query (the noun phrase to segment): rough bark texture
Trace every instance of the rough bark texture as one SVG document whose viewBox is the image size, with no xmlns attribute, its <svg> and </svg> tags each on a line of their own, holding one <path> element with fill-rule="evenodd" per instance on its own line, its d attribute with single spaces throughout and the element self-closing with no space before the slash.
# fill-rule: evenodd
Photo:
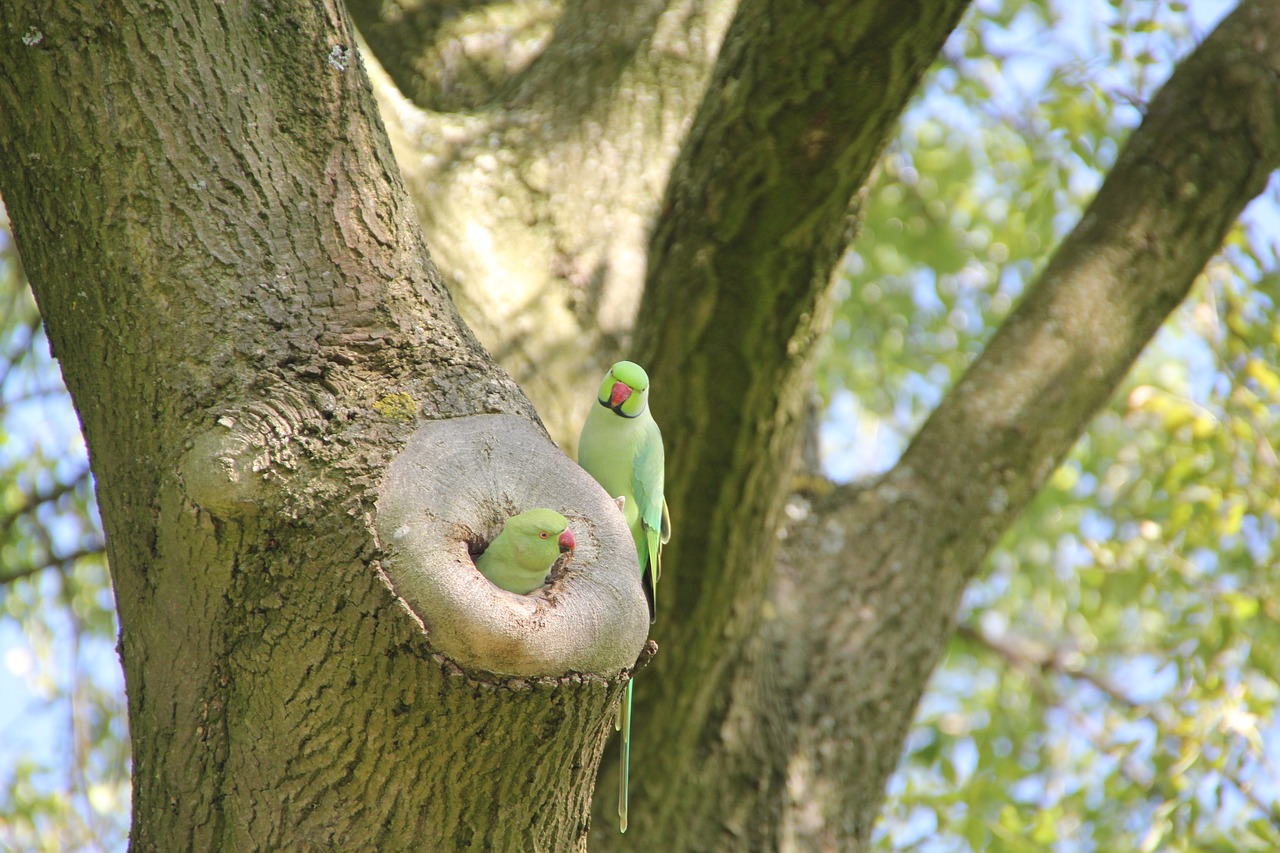
<svg viewBox="0 0 1280 853">
<path fill-rule="evenodd" d="M 134 850 L 514 848 L 575 849 L 584 845 L 592 783 L 621 682 L 614 676 L 638 654 L 644 631 L 639 587 L 605 624 L 640 624 L 608 645 L 597 673 L 565 674 L 560 656 L 540 655 L 536 636 L 523 647 L 522 679 L 464 671 L 434 649 L 430 632 L 395 591 L 394 579 L 419 569 L 381 551 L 372 521 L 383 475 L 420 420 L 499 412 L 537 424 L 532 408 L 461 323 L 427 256 L 340 5 L 123 3 L 0 6 L 0 184 L 24 261 L 85 430 L 97 481 L 121 623 L 134 759 Z M 532 497 L 494 463 L 462 516 L 441 515 L 463 583 L 479 581 L 462 554 L 502 507 Z M 592 485 L 550 445 L 546 454 L 523 459 L 545 492 Z M 558 598 L 534 606 L 563 616 L 577 611 L 573 584 L 561 584 Z M 598 517 L 602 539 L 626 537 L 614 514 Z M 595 505 L 576 512 L 589 526 L 606 497 L 593 485 Z M 585 618 L 601 621 L 597 601 Z"/>
<path fill-rule="evenodd" d="M 577 502 L 587 544 L 545 599 L 511 599 L 478 584 L 463 554 L 523 501 L 586 487 L 534 427 L 522 476 L 459 477 L 459 495 L 435 492 L 430 418 L 474 418 L 477 447 L 498 448 L 482 414 L 537 421 L 526 400 L 459 322 L 420 241 L 340 9 L 331 4 L 190 3 L 0 5 L 0 189 L 88 438 L 109 538 L 133 728 L 136 849 L 579 849 L 586 844 L 592 786 L 626 663 L 638 650 L 636 585 L 604 553 L 620 533 L 598 490 Z M 965 3 L 872 2 L 821 7 L 778 0 L 614 4 L 583 1 L 556 7 L 352 3 L 388 73 L 372 73 L 425 228 L 483 340 L 532 387 L 559 438 L 573 435 L 600 369 L 625 343 L 642 282 L 647 282 L 633 351 L 652 368 L 655 412 L 668 440 L 668 489 L 675 521 L 656 633 L 665 648 L 637 683 L 631 832 L 614 834 L 612 774 L 603 773 L 593 848 L 853 850 L 865 846 L 918 699 L 943 647 L 958 598 L 988 549 L 1035 493 L 1280 160 L 1280 7 L 1246 1 L 1171 79 L 1085 218 L 987 351 L 937 411 L 894 471 L 874 484 L 796 494 L 783 515 L 813 351 L 825 330 L 830 275 L 850 231 L 850 207 L 901 110 Z M 571 623 L 627 635 L 588 643 L 585 658 L 557 640 Z M 520 665 L 499 662 L 507 643 Z"/>
</svg>

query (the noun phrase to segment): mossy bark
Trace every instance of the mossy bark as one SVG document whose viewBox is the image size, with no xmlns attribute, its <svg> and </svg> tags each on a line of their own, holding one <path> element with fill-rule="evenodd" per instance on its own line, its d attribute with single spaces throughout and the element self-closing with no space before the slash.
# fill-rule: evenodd
<svg viewBox="0 0 1280 853">
<path fill-rule="evenodd" d="M 445 18 L 424 12 L 372 76 L 426 231 L 485 342 L 529 384 L 558 438 L 570 438 L 601 367 L 623 350 L 648 364 L 668 449 L 668 490 L 675 521 L 656 633 L 664 648 L 637 684 L 631 832 L 613 833 L 611 771 L 593 808 L 591 790 L 634 638 L 593 645 L 596 672 L 567 672 L 549 647 L 545 672 L 449 659 L 407 599 L 418 571 L 459 594 L 459 616 L 493 616 L 465 568 L 467 539 L 522 495 L 571 493 L 583 484 L 548 444 L 528 456 L 538 487 L 514 487 L 499 473 L 466 506 L 377 527 L 387 471 L 423 443 L 422 420 L 497 414 L 522 419 L 544 441 L 531 406 L 460 322 L 421 241 L 340 7 L 225 3 L 0 6 L 0 189 L 88 439 L 109 539 L 133 729 L 135 849 L 582 849 L 695 849 L 855 849 L 865 847 L 918 699 L 941 653 L 964 584 L 1086 425 L 1280 159 L 1280 14 L 1272 2 L 1244 2 L 1171 78 L 1084 219 L 985 354 L 932 416 L 896 469 L 872 485 L 792 492 L 795 450 L 815 347 L 823 339 L 830 275 L 851 232 L 857 197 L 904 104 L 965 4 L 859 3 L 837 8 L 752 2 L 530 6 L 492 23 L 537 54 L 515 65 L 479 65 L 441 101 L 429 59 Z M 629 586 L 609 557 L 585 565 L 546 601 L 490 603 L 526 621 L 512 638 L 550 637 L 560 616 L 630 625 Z M 376 53 L 394 37 L 394 5 L 354 3 Z M 388 543 L 417 523 L 448 541 L 422 560 Z M 616 519 L 585 503 L 580 516 L 605 552 Z"/>
<path fill-rule="evenodd" d="M 0 185 L 26 268 L 83 426 L 95 471 L 119 615 L 133 749 L 133 849 L 142 851 L 328 849 L 580 849 L 585 843 L 594 775 L 626 669 L 639 653 L 645 627 L 639 583 L 583 616 L 639 627 L 611 641 L 595 672 L 568 672 L 538 633 L 525 637 L 520 678 L 504 677 L 502 665 L 461 667 L 438 650 L 433 630 L 400 596 L 396 581 L 417 569 L 379 539 L 375 525 L 385 472 L 422 421 L 498 412 L 529 426 L 523 476 L 553 494 L 595 489 L 577 514 L 588 527 L 621 527 L 600 490 L 548 442 L 529 403 L 462 324 L 427 255 L 340 4 L 9 4 L 0 9 Z M 453 531 L 455 582 L 483 583 L 469 563 L 463 531 L 493 526 L 492 512 L 530 497 L 495 460 L 480 459 L 473 504 L 436 520 Z M 569 585 L 537 610 L 572 615 L 583 598 Z M 632 561 L 599 571 L 634 572 Z"/>
</svg>

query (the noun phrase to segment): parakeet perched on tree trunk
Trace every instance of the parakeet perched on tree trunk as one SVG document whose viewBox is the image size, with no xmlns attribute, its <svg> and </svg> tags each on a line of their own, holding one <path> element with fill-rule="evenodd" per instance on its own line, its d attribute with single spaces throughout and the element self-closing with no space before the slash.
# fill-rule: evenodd
<svg viewBox="0 0 1280 853">
<path fill-rule="evenodd" d="M 579 464 L 596 479 L 611 497 L 622 498 L 621 508 L 636 545 L 642 583 L 649 605 L 651 621 L 656 617 L 656 587 L 661 574 L 660 551 L 670 534 L 669 515 L 664 497 L 664 451 L 661 433 L 648 407 L 649 380 L 645 371 L 634 362 L 622 361 L 614 365 L 602 380 L 597 399 L 586 419 L 579 442 Z M 622 733 L 618 811 L 621 831 L 626 832 L 628 821 L 628 786 L 632 684 L 629 680 L 616 726 Z"/>
<path fill-rule="evenodd" d="M 500 588 L 519 594 L 527 594 L 542 586 L 560 553 L 574 550 L 575 540 L 564 516 L 550 509 L 532 509 L 507 519 L 499 534 L 482 554 L 475 558 L 475 565 L 483 575 Z"/>
</svg>

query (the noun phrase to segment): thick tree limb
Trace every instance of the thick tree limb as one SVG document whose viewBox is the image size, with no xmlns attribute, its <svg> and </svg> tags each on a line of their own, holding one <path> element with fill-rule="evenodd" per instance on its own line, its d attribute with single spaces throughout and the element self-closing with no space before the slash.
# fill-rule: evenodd
<svg viewBox="0 0 1280 853">
<path fill-rule="evenodd" d="M 817 344 L 827 329 L 831 275 L 851 235 L 851 201 L 865 182 L 910 96 L 968 3 L 964 0 L 935 3 L 870 2 L 832 6 L 787 0 L 746 0 L 731 25 L 706 96 L 675 167 L 649 252 L 651 266 L 636 331 L 638 351 L 653 375 L 652 405 L 667 442 L 667 493 L 675 529 L 664 584 L 671 592 L 659 598 L 657 636 L 673 652 L 654 659 L 653 674 L 637 681 L 637 777 L 633 812 L 637 838 L 662 837 L 675 849 L 738 844 L 734 831 L 752 832 L 749 848 L 772 848 L 769 828 L 780 803 L 779 776 L 751 782 L 749 795 L 731 785 L 669 786 L 668 780 L 702 776 L 706 744 L 719 738 L 729 671 L 755 627 L 772 566 L 772 554 Z"/>
<path fill-rule="evenodd" d="M 992 544 L 1037 491 L 1112 392 L 1145 345 L 1184 296 L 1246 204 L 1259 193 L 1280 161 L 1280 9 L 1273 3 L 1245 2 L 1180 66 L 1156 98 L 1078 226 L 1057 251 L 1033 289 L 912 442 L 895 477 L 924 476 L 933 484 L 933 505 L 946 509 L 938 535 L 946 539 L 968 530 L 964 538 Z"/>
<path fill-rule="evenodd" d="M 1036 493 L 1216 250 L 1228 228 L 1280 164 L 1280 6 L 1264 0 L 1244 2 L 1176 71 L 1156 99 L 1080 223 L 1060 247 L 1023 302 L 919 433 L 894 471 L 864 490 L 849 486 L 795 505 L 775 596 L 781 617 L 768 625 L 769 652 L 759 652 L 772 666 L 743 677 L 735 699 L 780 672 L 787 701 L 757 696 L 753 701 L 766 719 L 750 724 L 744 737 L 780 728 L 791 745 L 788 750 L 789 800 L 781 837 L 806 849 L 831 843 L 840 848 L 865 846 L 918 699 L 943 649 L 961 593 L 994 543 Z"/>
</svg>

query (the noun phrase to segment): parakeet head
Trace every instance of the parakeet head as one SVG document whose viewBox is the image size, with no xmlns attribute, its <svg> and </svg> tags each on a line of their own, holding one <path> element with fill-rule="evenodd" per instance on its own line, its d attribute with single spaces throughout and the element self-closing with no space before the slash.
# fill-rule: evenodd
<svg viewBox="0 0 1280 853">
<path fill-rule="evenodd" d="M 527 594 L 543 586 L 559 555 L 573 550 L 576 542 L 564 516 L 550 509 L 533 509 L 509 518 L 498 535 L 483 552 L 474 558 L 475 566 L 483 575 L 500 588 L 523 595 Z"/>
<path fill-rule="evenodd" d="M 561 553 L 574 550 L 576 543 L 572 532 L 568 527 L 568 520 L 559 513 L 549 509 L 534 509 L 519 514 L 507 520 L 503 532 L 511 536 L 520 562 L 535 567 L 539 566 L 546 567 Z"/>
<path fill-rule="evenodd" d="M 649 385 L 649 379 L 645 370 L 633 362 L 621 361 L 614 364 L 603 379 L 598 396 L 598 402 L 622 417 L 633 418 L 642 414 L 646 410 Z"/>
</svg>

